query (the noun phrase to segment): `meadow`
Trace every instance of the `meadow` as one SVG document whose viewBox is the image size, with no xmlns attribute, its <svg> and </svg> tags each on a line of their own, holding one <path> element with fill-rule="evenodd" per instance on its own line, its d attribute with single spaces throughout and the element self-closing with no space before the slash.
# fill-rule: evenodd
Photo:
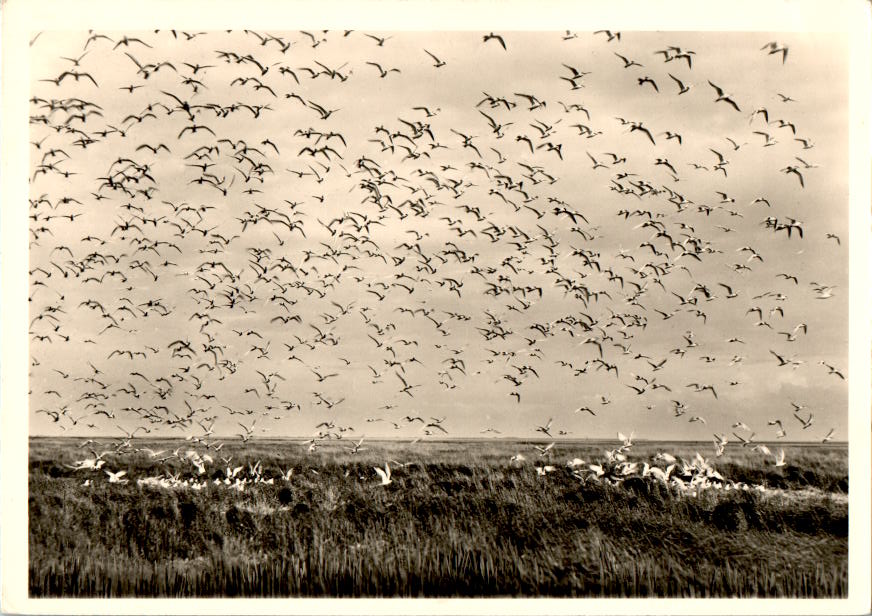
<svg viewBox="0 0 872 616">
<path fill-rule="evenodd" d="M 164 488 L 136 481 L 146 476 L 193 475 L 190 462 L 179 456 L 158 464 L 144 453 L 106 454 L 106 469 L 127 472 L 128 483 L 109 483 L 104 471 L 74 470 L 66 466 L 88 454 L 80 439 L 33 438 L 30 442 L 29 497 L 29 593 L 35 597 L 436 597 L 533 596 L 578 597 L 844 597 L 848 590 L 848 446 L 784 444 L 787 464 L 777 467 L 757 453 L 735 446 L 716 459 L 710 444 L 638 442 L 626 452 L 629 461 L 650 462 L 660 450 L 688 460 L 700 451 L 726 480 L 764 488 L 679 490 L 648 475 L 614 485 L 567 466 L 567 460 L 600 461 L 615 443 L 559 442 L 543 457 L 529 441 L 372 442 L 355 454 L 336 443 L 309 454 L 299 442 L 275 440 L 228 443 L 220 452 L 242 476 L 255 474 L 263 479 L 235 490 L 224 483 L 230 471 L 217 457 L 198 478 L 206 482 L 201 488 Z M 135 439 L 137 448 L 204 450 L 183 441 Z M 391 460 L 392 483 L 383 486 L 373 468 Z M 112 449 L 99 440 L 88 447 Z M 510 462 L 518 452 L 527 459 Z M 544 475 L 535 468 L 554 467 Z"/>
</svg>

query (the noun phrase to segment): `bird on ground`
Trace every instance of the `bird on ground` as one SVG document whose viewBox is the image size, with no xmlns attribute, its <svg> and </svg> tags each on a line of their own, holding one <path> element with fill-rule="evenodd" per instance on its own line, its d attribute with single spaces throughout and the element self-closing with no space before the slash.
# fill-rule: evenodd
<svg viewBox="0 0 872 616">
<path fill-rule="evenodd" d="M 128 482 L 128 479 L 121 478 L 128 473 L 123 470 L 112 473 L 114 472 L 108 471 L 104 471 L 108 477 L 109 483 L 123 484 Z"/>
</svg>

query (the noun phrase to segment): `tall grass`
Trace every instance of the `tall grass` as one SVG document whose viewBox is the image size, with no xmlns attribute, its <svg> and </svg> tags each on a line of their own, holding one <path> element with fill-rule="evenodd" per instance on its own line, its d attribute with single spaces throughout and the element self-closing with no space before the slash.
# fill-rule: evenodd
<svg viewBox="0 0 872 616">
<path fill-rule="evenodd" d="M 459 457 L 457 449 L 420 453 L 375 448 L 357 455 L 309 455 L 280 445 L 234 452 L 234 465 L 258 458 L 266 470 L 295 468 L 291 481 L 247 487 L 243 493 L 212 485 L 198 492 L 106 483 L 104 476 L 91 487 L 82 486 L 83 479 L 101 474 L 65 469 L 58 460 L 71 460 L 80 452 L 54 448 L 33 451 L 30 480 L 30 591 L 33 596 L 582 596 L 709 596 L 838 597 L 847 594 L 847 504 L 839 494 L 818 490 L 800 498 L 792 493 L 706 492 L 694 498 L 681 495 L 652 480 L 638 482 L 630 488 L 580 481 L 555 459 L 558 470 L 542 478 L 529 465 L 509 466 L 506 451 L 483 447 Z M 165 471 L 139 456 L 111 459 L 112 469 L 126 468 L 133 477 Z M 836 465 L 814 469 L 818 454 L 794 462 L 814 471 L 810 482 L 838 487 Z M 371 468 L 389 457 L 416 464 L 394 467 L 394 484 L 379 486 Z M 739 459 L 728 462 L 737 473 L 753 471 L 754 466 Z"/>
</svg>

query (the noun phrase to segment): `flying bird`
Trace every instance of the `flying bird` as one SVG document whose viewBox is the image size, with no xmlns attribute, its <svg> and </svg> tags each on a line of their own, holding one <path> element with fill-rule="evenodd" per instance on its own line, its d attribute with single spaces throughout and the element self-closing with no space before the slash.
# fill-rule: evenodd
<svg viewBox="0 0 872 616">
<path fill-rule="evenodd" d="M 488 41 L 493 40 L 497 41 L 501 45 L 504 50 L 507 50 L 506 44 L 504 39 L 501 35 L 495 34 L 492 32 L 483 36 L 483 42 L 487 43 Z"/>
<path fill-rule="evenodd" d="M 771 55 L 781 53 L 782 55 L 782 64 L 786 63 L 786 59 L 789 51 L 787 46 L 781 45 L 775 41 L 771 41 L 759 49 L 768 51 L 768 54 Z"/>
<path fill-rule="evenodd" d="M 388 463 L 385 463 L 384 469 L 377 467 L 373 467 L 376 472 L 381 480 L 380 485 L 385 486 L 391 484 L 392 480 L 391 469 Z"/>
<path fill-rule="evenodd" d="M 710 81 L 708 81 L 709 85 L 716 91 L 717 97 L 714 102 L 722 101 L 732 106 L 736 111 L 740 111 L 740 109 L 736 102 L 731 98 L 731 95 L 725 95 L 724 90 Z"/>
</svg>

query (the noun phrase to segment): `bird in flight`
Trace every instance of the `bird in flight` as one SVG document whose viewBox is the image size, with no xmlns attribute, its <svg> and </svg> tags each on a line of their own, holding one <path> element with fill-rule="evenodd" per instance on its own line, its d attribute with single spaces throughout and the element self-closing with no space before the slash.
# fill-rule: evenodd
<svg viewBox="0 0 872 616">
<path fill-rule="evenodd" d="M 799 181 L 800 186 L 804 188 L 804 179 L 797 166 L 790 165 L 781 169 L 781 172 L 787 174 L 795 174 Z"/>
<path fill-rule="evenodd" d="M 679 89 L 678 96 L 689 92 L 692 87 L 691 85 L 686 84 L 676 77 L 670 73 L 668 73 L 669 77 L 675 82 Z"/>
<path fill-rule="evenodd" d="M 631 60 L 624 56 L 615 52 L 615 55 L 622 60 L 624 64 L 624 68 L 629 68 L 633 66 L 643 67 L 643 65 L 633 60 Z"/>
<path fill-rule="evenodd" d="M 768 54 L 771 55 L 781 53 L 782 55 L 782 64 L 786 63 L 786 59 L 788 54 L 788 47 L 785 45 L 780 45 L 777 41 L 772 41 L 760 48 L 761 51 L 764 50 L 768 51 Z"/>
<path fill-rule="evenodd" d="M 722 101 L 732 106 L 736 111 L 741 111 L 738 105 L 731 97 L 731 95 L 725 95 L 724 90 L 709 80 L 708 82 L 711 87 L 716 91 L 717 96 L 715 102 Z"/>
<path fill-rule="evenodd" d="M 446 63 L 429 51 L 425 49 L 423 51 L 433 59 L 435 68 L 440 68 L 446 65 Z"/>
<path fill-rule="evenodd" d="M 554 418 L 550 418 L 544 425 L 536 427 L 536 431 L 544 434 L 550 437 L 552 436 L 550 432 L 551 426 Z"/>
<path fill-rule="evenodd" d="M 504 39 L 501 35 L 495 34 L 492 32 L 483 36 L 483 42 L 487 43 L 488 41 L 493 40 L 497 41 L 501 45 L 504 50 L 507 50 L 506 44 Z"/>
<path fill-rule="evenodd" d="M 396 68 L 385 69 L 379 64 L 371 61 L 367 61 L 366 64 L 373 66 L 378 70 L 380 74 L 380 78 L 384 78 L 388 76 L 391 72 L 395 72 L 400 73 L 400 69 Z"/>
<path fill-rule="evenodd" d="M 373 467 L 376 472 L 382 481 L 379 485 L 386 486 L 392 483 L 391 469 L 388 463 L 385 463 L 384 469 L 377 467 Z"/>
<path fill-rule="evenodd" d="M 609 30 L 599 30 L 594 32 L 594 34 L 599 34 L 601 33 L 607 35 L 607 42 L 611 42 L 614 40 L 621 41 L 621 32 L 613 32 Z"/>
<path fill-rule="evenodd" d="M 799 102 L 775 90 L 791 87 L 790 74 L 760 54 L 787 56 L 787 46 L 776 42 L 730 57 L 730 70 L 694 79 L 693 73 L 724 59 L 672 46 L 644 48 L 642 33 L 627 48 L 619 32 L 541 34 L 542 65 L 516 52 L 530 39 L 484 31 L 429 37 L 427 49 L 411 35 L 317 31 L 279 35 L 239 32 L 86 35 L 33 80 L 30 219 L 31 341 L 35 425 L 59 431 L 119 422 L 129 442 L 118 449 L 155 461 L 163 452 L 128 446 L 135 435 L 153 430 L 217 451 L 222 429 L 253 445 L 265 429 L 276 433 L 312 419 L 311 451 L 358 453 L 364 442 L 352 425 L 359 414 L 371 428 L 413 439 L 446 435 L 452 423 L 430 407 L 466 409 L 471 395 L 495 391 L 494 404 L 514 398 L 503 413 L 549 408 L 545 425 L 530 424 L 546 443 L 582 430 L 560 420 L 586 412 L 598 431 L 641 411 L 651 431 L 697 428 L 726 431 L 746 397 L 764 406 L 777 399 L 778 385 L 805 379 L 827 391 L 843 385 L 847 373 L 826 362 L 805 327 L 839 321 L 843 280 L 840 217 L 826 223 L 805 198 L 804 176 L 831 180 L 803 151 L 814 147 L 816 117 L 804 106 L 831 100 L 824 85 L 815 101 Z M 706 100 L 692 105 L 699 85 L 708 82 L 718 101 L 740 111 L 736 98 L 720 87 L 728 75 L 738 97 L 764 82 L 749 118 Z M 610 77 L 681 104 L 647 109 L 608 87 Z M 586 67 L 574 47 L 585 44 L 614 51 L 603 67 Z M 661 407 L 662 388 L 679 398 L 682 374 L 698 381 L 685 386 L 699 395 Z M 60 364 L 63 342 L 79 343 L 81 369 Z M 654 52 L 677 73 L 665 73 L 633 59 Z M 784 420 L 756 411 L 756 421 L 768 421 L 776 438 L 786 438 Z M 369 51 L 350 69 L 341 46 Z M 486 417 L 481 435 L 507 430 L 498 417 Z M 99 203 L 107 228 L 100 226 L 82 194 Z M 469 58 L 454 53 L 462 37 L 478 52 Z M 268 348 L 271 338 L 289 349 L 286 361 Z M 210 417 L 220 396 L 226 413 L 247 418 Z M 819 145 L 821 168 L 832 158 L 830 142 Z M 654 314 L 673 327 L 645 330 Z M 348 409 L 345 396 L 379 411 Z M 377 470 L 383 486 L 391 483 L 389 464 Z M 406 51 L 401 65 L 379 54 Z M 797 420 L 811 424 L 807 409 L 794 408 Z M 753 439 L 752 429 L 737 421 L 735 431 Z M 727 439 L 715 434 L 715 450 L 723 454 Z M 472 79 L 455 80 L 460 61 Z M 760 225 L 757 205 L 773 214 Z M 595 208 L 598 195 L 617 207 Z M 682 336 L 692 322 L 702 331 Z M 536 450 L 550 456 L 554 442 Z M 823 70 L 810 64 L 809 80 Z M 432 85 L 415 87 L 424 74 Z"/>
</svg>

